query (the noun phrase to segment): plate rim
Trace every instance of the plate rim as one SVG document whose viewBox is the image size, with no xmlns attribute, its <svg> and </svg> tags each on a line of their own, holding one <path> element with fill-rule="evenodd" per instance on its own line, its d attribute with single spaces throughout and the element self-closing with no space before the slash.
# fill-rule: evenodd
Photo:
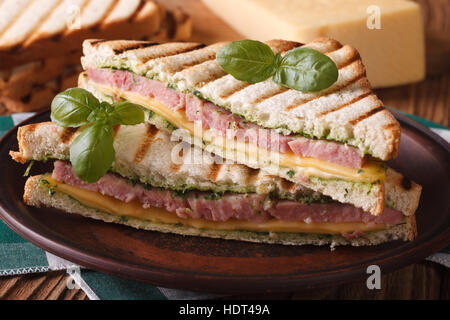
<svg viewBox="0 0 450 320">
<path fill-rule="evenodd" d="M 14 217 L 14 213 L 6 210 L 0 202 L 0 217 L 7 226 L 26 240 L 46 251 L 80 265 L 85 266 L 91 269 L 158 286 L 167 286 L 186 290 L 219 293 L 283 292 L 324 287 L 357 281 L 367 277 L 367 274 L 360 272 L 360 269 L 351 269 L 344 272 L 330 272 L 323 274 L 319 278 L 315 277 L 315 281 L 312 285 L 308 276 L 292 279 L 292 275 L 281 276 L 277 275 L 269 279 L 261 275 L 255 277 L 243 276 L 214 275 L 189 273 L 189 277 L 179 271 L 155 267 L 147 268 L 135 265 L 126 261 L 119 261 L 111 257 L 107 257 L 71 246 L 63 239 L 54 236 L 46 237 L 45 232 L 40 232 L 18 222 Z M 406 251 L 396 252 L 395 256 L 385 257 L 385 256 L 364 260 L 366 266 L 373 260 L 378 261 L 382 260 L 379 264 L 385 274 L 420 260 L 433 253 L 446 247 L 450 242 L 450 224 L 443 227 L 442 232 L 417 246 L 411 246 Z M 390 109 L 390 111 L 402 125 L 407 125 L 440 145 L 450 158 L 450 144 L 437 134 L 418 122 Z M 36 118 L 44 117 L 48 110 L 38 113 L 26 119 L 7 131 L 0 140 L 0 145 L 4 144 L 19 127 L 29 123 L 34 123 Z M 210 281 L 214 281 L 214 287 L 207 286 Z M 196 283 L 196 287 L 192 287 L 192 283 Z"/>
</svg>

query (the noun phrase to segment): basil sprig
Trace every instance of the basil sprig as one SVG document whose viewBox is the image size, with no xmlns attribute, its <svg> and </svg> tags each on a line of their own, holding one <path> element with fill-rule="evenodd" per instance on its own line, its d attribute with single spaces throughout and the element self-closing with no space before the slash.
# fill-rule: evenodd
<svg viewBox="0 0 450 320">
<path fill-rule="evenodd" d="M 112 104 L 105 102 L 101 102 L 92 94 L 88 91 L 81 88 L 71 88 L 57 95 L 53 100 L 51 106 L 51 120 L 64 127 L 83 127 L 81 132 L 72 142 L 70 148 L 70 160 L 75 173 L 80 179 L 87 183 L 92 183 L 98 181 L 110 169 L 115 157 L 115 151 L 113 145 L 114 135 L 113 130 L 113 126 L 121 124 L 124 125 L 133 125 L 141 123 L 145 121 L 145 114 L 141 106 L 127 102 L 119 102 Z"/>
<path fill-rule="evenodd" d="M 242 40 L 233 42 L 219 49 L 216 55 L 216 59 L 219 64 L 224 70 L 238 80 L 254 83 L 261 82 L 271 77 L 274 82 L 281 85 L 300 91 L 309 92 L 316 92 L 327 88 L 337 81 L 338 77 L 338 68 L 332 59 L 316 50 L 310 48 L 302 47 L 296 48 L 289 51 L 282 57 L 280 53 L 275 54 L 268 45 L 258 41 L 252 40 Z"/>
</svg>

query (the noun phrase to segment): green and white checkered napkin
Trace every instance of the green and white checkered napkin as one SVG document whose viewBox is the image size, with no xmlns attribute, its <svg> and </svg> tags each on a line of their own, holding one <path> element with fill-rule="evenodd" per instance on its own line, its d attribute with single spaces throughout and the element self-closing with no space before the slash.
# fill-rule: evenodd
<svg viewBox="0 0 450 320">
<path fill-rule="evenodd" d="M 28 242 L 19 236 L 0 221 L 0 276 L 52 271 L 57 270 L 66 270 L 72 277 L 67 284 L 68 288 L 80 287 L 90 299 L 200 299 L 211 298 L 216 295 L 184 291 L 157 287 L 95 271 L 84 269 L 70 262 L 60 258 L 41 249 Z M 33 113 L 24 113 L 0 117 L 0 137 L 15 125 L 33 115 Z M 414 116 L 406 115 L 427 126 L 450 142 L 450 130 L 442 126 Z M 434 254 L 426 259 L 445 265 L 450 268 L 450 247 L 442 252 Z"/>
</svg>

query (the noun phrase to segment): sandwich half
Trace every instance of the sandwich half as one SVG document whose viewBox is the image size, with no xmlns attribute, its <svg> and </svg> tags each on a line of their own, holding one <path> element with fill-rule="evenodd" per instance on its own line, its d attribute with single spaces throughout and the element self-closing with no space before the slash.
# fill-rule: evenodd
<svg viewBox="0 0 450 320">
<path fill-rule="evenodd" d="M 384 209 L 386 189 L 387 169 L 383 162 L 395 156 L 398 151 L 400 135 L 400 125 L 373 92 L 366 76 L 364 67 L 357 51 L 353 48 L 330 39 L 320 39 L 304 45 L 326 54 L 335 62 L 339 70 L 338 80 L 330 88 L 314 93 L 300 92 L 274 83 L 271 79 L 254 84 L 237 80 L 223 70 L 216 60 L 216 52 L 227 43 L 219 43 L 207 46 L 196 43 L 171 43 L 159 45 L 154 43 L 139 41 L 120 41 L 88 40 L 84 41 L 82 63 L 85 72 L 79 77 L 79 86 L 89 90 L 102 100 L 117 100 L 122 99 L 139 104 L 156 114 L 156 121 L 162 116 L 169 125 L 158 127 L 163 130 L 176 131 L 178 138 L 222 157 L 285 179 L 320 193 L 342 203 L 350 204 L 374 215 L 381 215 Z M 274 40 L 267 43 L 274 52 L 284 53 L 303 44 L 281 40 Z"/>
<path fill-rule="evenodd" d="M 12 158 L 21 163 L 32 161 L 55 161 L 53 173 L 30 177 L 25 184 L 24 200 L 26 204 L 39 207 L 46 206 L 104 221 L 118 223 L 142 229 L 181 234 L 266 243 L 297 245 L 309 244 L 318 245 L 373 245 L 397 239 L 413 240 L 417 234 L 414 213 L 418 204 L 421 187 L 391 169 L 387 169 L 385 183 L 387 201 L 382 213 L 376 216 L 352 205 L 338 202 L 329 197 L 286 179 L 268 174 L 263 170 L 250 168 L 240 164 L 228 163 L 216 155 L 203 152 L 200 148 L 183 142 L 173 141 L 170 133 L 149 123 L 132 126 L 115 126 L 114 131 L 115 159 L 108 173 L 95 183 L 86 184 L 76 176 L 69 161 L 69 150 L 71 142 L 80 134 L 81 129 L 65 128 L 51 122 L 22 126 L 18 132 L 19 152 L 11 151 Z M 203 157 L 201 162 L 194 161 L 196 156 Z"/>
</svg>

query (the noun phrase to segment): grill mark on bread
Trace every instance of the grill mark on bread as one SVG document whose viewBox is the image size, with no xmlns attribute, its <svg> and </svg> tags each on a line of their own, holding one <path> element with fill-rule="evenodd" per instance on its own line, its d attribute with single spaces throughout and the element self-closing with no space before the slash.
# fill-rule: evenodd
<svg viewBox="0 0 450 320">
<path fill-rule="evenodd" d="M 339 64 L 339 69 L 345 68 L 346 67 L 350 65 L 356 61 L 359 61 L 360 59 L 359 53 L 355 50 L 354 49 L 353 54 L 349 59 L 344 61 L 340 66 Z M 365 75 L 365 72 L 364 73 Z"/>
<path fill-rule="evenodd" d="M 11 22 L 4 30 L 0 32 L 0 38 L 13 26 L 22 15 L 26 12 L 33 2 L 34 1 L 29 1 L 24 7 L 21 12 L 17 14 Z M 17 47 L 18 46 L 14 46 L 13 48 Z"/>
<path fill-rule="evenodd" d="M 403 189 L 407 191 L 411 189 L 412 185 L 411 180 L 407 178 L 404 175 L 401 182 L 401 187 L 402 185 Z"/>
<path fill-rule="evenodd" d="M 245 176 L 245 184 L 250 185 L 258 176 L 260 172 L 260 169 L 258 169 L 247 167 L 247 172 Z"/>
<path fill-rule="evenodd" d="M 171 11 L 167 11 L 166 14 L 164 21 L 165 21 L 165 26 L 167 30 L 167 34 L 169 38 L 173 38 L 175 36 L 176 30 L 176 23 L 174 15 Z"/>
<path fill-rule="evenodd" d="M 294 182 L 287 180 L 283 178 L 279 180 L 281 181 L 280 182 L 282 190 L 290 190 L 295 189 L 296 184 Z"/>
<path fill-rule="evenodd" d="M 134 157 L 134 161 L 135 163 L 139 163 L 143 160 L 149 149 L 154 140 L 155 135 L 160 131 L 153 125 L 147 123 L 146 126 L 146 131 L 142 140 L 136 152 Z"/>
<path fill-rule="evenodd" d="M 27 133 L 30 133 L 35 131 L 39 125 L 40 124 L 35 123 L 37 124 L 30 124 L 26 126 Z"/>
<path fill-rule="evenodd" d="M 132 13 L 130 17 L 126 20 L 130 23 L 131 23 L 135 20 L 139 13 L 145 5 L 147 1 L 145 0 L 140 0 L 140 2 L 136 9 L 134 13 Z"/>
<path fill-rule="evenodd" d="M 90 45 L 95 47 L 100 44 L 109 40 L 104 39 L 98 39 L 100 40 L 96 40 L 90 41 Z"/>
<path fill-rule="evenodd" d="M 388 124 L 387 124 L 382 127 L 383 131 L 384 130 L 390 131 L 392 128 L 397 127 L 397 123 L 393 122 Z"/>
<path fill-rule="evenodd" d="M 208 179 L 214 182 L 216 181 L 219 173 L 222 167 L 222 164 L 220 164 L 213 162 L 210 166 L 210 171 L 208 175 Z"/>
<path fill-rule="evenodd" d="M 205 44 L 193 44 L 193 46 L 191 47 L 187 47 L 175 49 L 173 51 L 162 53 L 152 53 L 147 56 L 141 58 L 142 63 L 144 64 L 152 60 L 160 58 L 163 58 L 189 52 L 197 50 L 202 48 L 206 46 Z"/>
<path fill-rule="evenodd" d="M 84 13 L 84 12 L 88 6 L 91 1 L 92 0 L 88 0 L 83 3 L 82 4 L 80 8 L 80 18 Z M 67 28 L 66 33 L 68 33 L 72 30 L 68 30 Z"/>
<path fill-rule="evenodd" d="M 307 43 L 308 47 L 312 47 L 309 45 L 314 44 L 324 44 L 328 46 L 324 51 L 317 50 L 320 51 L 322 53 L 327 54 L 323 52 L 332 52 L 340 49 L 344 46 L 341 43 L 333 39 L 327 38 L 321 38 L 323 39 L 318 39 L 308 44 Z"/>
<path fill-rule="evenodd" d="M 297 42 L 292 41 L 278 40 L 270 40 L 265 42 L 268 45 L 277 53 L 278 52 L 286 52 L 293 49 L 301 46 L 305 44 Z"/>
<path fill-rule="evenodd" d="M 224 71 L 225 72 L 218 77 L 214 78 L 216 75 L 217 74 L 213 74 L 211 78 L 212 79 L 206 79 L 208 80 L 201 81 L 195 84 L 196 88 L 200 88 L 199 89 L 205 86 L 210 83 L 217 81 L 227 76 L 229 74 Z"/>
<path fill-rule="evenodd" d="M 191 63 L 189 63 L 181 65 L 170 71 L 170 75 L 172 76 L 176 73 L 189 69 L 206 62 L 211 61 L 215 59 L 215 53 L 211 53 L 211 54 L 207 56 L 203 61 L 203 59 L 200 61 L 194 61 Z"/>
<path fill-rule="evenodd" d="M 220 95 L 220 98 L 224 99 L 228 99 L 229 98 L 233 95 L 242 90 L 253 84 L 251 83 L 249 83 L 241 81 L 241 82 L 238 83 L 233 89 L 229 91 L 225 94 Z"/>
<path fill-rule="evenodd" d="M 289 88 L 281 86 L 280 86 L 277 91 L 268 93 L 264 93 L 253 101 L 250 103 L 253 104 L 260 103 L 266 100 L 275 96 L 283 93 L 289 90 Z"/>
<path fill-rule="evenodd" d="M 224 71 L 224 74 L 218 77 L 217 78 L 217 74 L 212 75 L 211 77 L 201 81 L 195 84 L 194 83 L 194 87 L 198 88 L 198 89 L 202 88 L 208 84 L 212 82 L 222 78 L 223 76 L 227 75 Z"/>
<path fill-rule="evenodd" d="M 24 47 L 20 44 L 16 45 L 10 48 L 8 51 L 9 54 L 15 54 L 22 50 L 23 48 Z"/>
<path fill-rule="evenodd" d="M 333 108 L 329 110 L 326 110 L 322 112 L 317 115 L 318 117 L 322 117 L 332 112 L 334 112 L 340 110 L 353 104 L 367 97 L 368 96 L 373 94 L 373 93 L 369 88 L 369 90 L 363 93 L 349 101 L 339 106 Z"/>
<path fill-rule="evenodd" d="M 144 43 L 140 43 L 128 46 L 121 48 L 114 48 L 113 50 L 116 55 L 119 55 L 126 52 L 131 51 L 142 49 L 153 46 L 158 45 L 160 44 L 156 42 L 142 42 Z"/>
<path fill-rule="evenodd" d="M 93 31 L 94 32 L 98 32 L 100 28 L 103 23 L 104 19 L 108 17 L 113 11 L 119 3 L 121 1 L 113 1 L 109 6 L 108 8 L 96 23 L 93 24 L 89 29 Z"/>
<path fill-rule="evenodd" d="M 175 173 L 176 173 L 181 169 L 182 165 L 178 164 L 171 163 L 169 167 L 172 172 Z"/>
<path fill-rule="evenodd" d="M 365 73 L 360 73 L 362 74 L 358 74 L 353 78 L 351 79 L 346 83 L 340 86 L 335 87 L 334 89 L 330 91 L 326 91 L 320 94 L 309 99 L 305 99 L 302 103 L 298 104 L 298 103 L 290 105 L 285 108 L 285 111 L 292 111 L 292 110 L 302 106 L 312 101 L 320 98 L 324 96 L 332 94 L 340 91 L 346 88 L 347 87 L 352 85 L 358 81 L 365 77 Z"/>
<path fill-rule="evenodd" d="M 30 40 L 32 41 L 34 33 L 39 30 L 40 30 L 41 26 L 47 21 L 55 10 L 57 8 L 61 5 L 62 5 L 58 0 L 52 7 L 42 18 L 34 27 L 32 31 L 28 34 L 22 42 L 23 46 L 27 47 L 30 43 L 29 39 Z"/>
<path fill-rule="evenodd" d="M 214 73 L 209 76 L 209 78 L 204 79 L 194 84 L 193 86 L 199 89 L 205 86 L 210 83 L 220 79 L 228 75 L 224 70 L 219 71 L 221 72 Z M 211 61 L 210 59 L 209 61 Z M 206 62 L 208 62 L 207 60 Z"/>
<path fill-rule="evenodd" d="M 78 128 L 74 128 L 68 127 L 69 128 L 64 128 L 64 129 L 61 134 L 59 138 L 62 143 L 65 144 L 71 141 L 71 140 L 74 135 L 78 130 Z"/>
<path fill-rule="evenodd" d="M 385 110 L 384 106 L 379 106 L 369 111 L 355 119 L 351 121 L 350 122 L 351 125 L 355 125 L 359 122 L 363 121 L 363 120 L 368 118 L 376 114 L 377 113 L 382 111 Z"/>
<path fill-rule="evenodd" d="M 62 32 L 58 32 L 60 33 L 57 33 L 50 38 L 53 42 L 61 42 L 64 36 L 64 33 Z"/>
</svg>

